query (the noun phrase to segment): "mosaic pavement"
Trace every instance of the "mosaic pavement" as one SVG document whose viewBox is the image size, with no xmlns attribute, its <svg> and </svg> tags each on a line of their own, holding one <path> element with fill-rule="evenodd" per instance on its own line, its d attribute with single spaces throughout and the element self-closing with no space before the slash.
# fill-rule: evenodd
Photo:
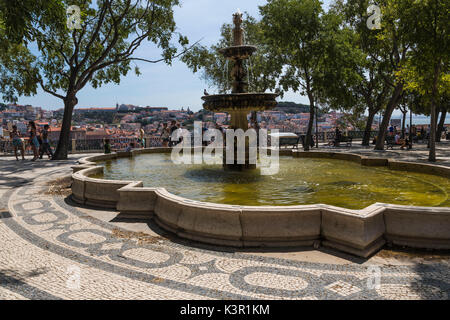
<svg viewBox="0 0 450 320">
<path fill-rule="evenodd" d="M 305 262 L 290 259 L 235 252 L 222 252 L 194 246 L 162 236 L 154 237 L 124 237 L 125 231 L 114 225 L 86 215 L 86 210 L 71 206 L 70 199 L 45 194 L 46 187 L 38 182 L 20 184 L 3 192 L 0 202 L 8 205 L 0 218 L 0 299 L 231 299 L 235 300 L 258 299 L 450 299 L 450 272 L 448 260 L 436 263 L 395 265 L 379 265 L 378 269 L 355 263 L 343 264 Z M 43 181 L 70 171 L 67 165 L 61 168 L 48 168 L 45 175 L 35 181 Z"/>
</svg>

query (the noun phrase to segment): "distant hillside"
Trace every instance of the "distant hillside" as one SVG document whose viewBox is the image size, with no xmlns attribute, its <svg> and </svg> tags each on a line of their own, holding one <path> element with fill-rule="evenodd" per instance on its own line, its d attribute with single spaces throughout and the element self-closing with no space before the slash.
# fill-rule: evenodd
<svg viewBox="0 0 450 320">
<path fill-rule="evenodd" d="M 286 112 L 284 113 L 309 113 L 309 107 L 308 105 L 293 103 L 295 102 L 279 102 L 277 106 L 274 110 Z"/>
</svg>

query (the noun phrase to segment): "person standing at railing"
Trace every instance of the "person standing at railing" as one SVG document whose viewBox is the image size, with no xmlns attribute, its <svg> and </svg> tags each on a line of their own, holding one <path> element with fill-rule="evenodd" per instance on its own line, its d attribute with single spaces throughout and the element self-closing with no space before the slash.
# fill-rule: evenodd
<svg viewBox="0 0 450 320">
<path fill-rule="evenodd" d="M 104 146 L 104 153 L 107 154 L 111 154 L 111 148 L 110 139 L 105 139 Z"/>
<path fill-rule="evenodd" d="M 140 142 L 142 146 L 142 148 L 145 148 L 146 147 L 145 136 L 145 132 L 143 128 L 141 126 L 140 133 Z"/>
<path fill-rule="evenodd" d="M 340 127 L 336 127 L 335 132 L 335 139 L 333 143 L 335 147 L 338 147 L 339 146 L 342 139 L 342 134 L 339 128 Z"/>
<path fill-rule="evenodd" d="M 34 156 L 32 160 L 30 161 L 36 161 L 39 157 L 39 150 L 38 152 L 40 145 L 37 136 L 37 129 L 35 124 L 34 121 L 30 121 L 28 127 L 29 125 L 30 131 L 29 130 L 30 138 L 30 145 L 33 151 Z"/>
<path fill-rule="evenodd" d="M 135 145 L 132 141 L 127 148 L 126 147 L 125 152 L 132 152 L 135 147 Z"/>
<path fill-rule="evenodd" d="M 42 143 L 40 151 L 40 159 L 44 158 L 43 157 L 43 154 L 46 153 L 50 160 L 53 156 L 53 153 L 50 145 L 48 137 L 49 135 L 49 129 L 50 129 L 49 125 L 45 125 L 41 135 Z"/>
<path fill-rule="evenodd" d="M 178 123 L 174 120 L 172 120 L 170 126 L 169 131 L 170 129 L 170 136 L 169 147 L 174 147 L 177 143 L 177 141 L 173 141 L 172 139 L 174 132 L 178 129 L 177 124 Z"/>
<path fill-rule="evenodd" d="M 25 160 L 24 154 L 25 154 L 24 144 L 18 132 L 16 124 L 12 126 L 12 132 L 11 130 L 10 135 L 13 145 L 14 149 L 14 153 L 17 161 L 19 160 L 17 152 L 17 151 L 19 148 L 21 152 L 22 160 Z"/>
</svg>

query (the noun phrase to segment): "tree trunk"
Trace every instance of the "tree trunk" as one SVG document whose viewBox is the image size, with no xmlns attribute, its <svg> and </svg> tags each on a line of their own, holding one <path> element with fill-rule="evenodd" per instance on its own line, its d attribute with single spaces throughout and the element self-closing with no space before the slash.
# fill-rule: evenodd
<svg viewBox="0 0 450 320">
<path fill-rule="evenodd" d="M 369 146 L 370 144 L 370 142 L 372 127 L 375 115 L 377 114 L 378 110 L 373 111 L 370 109 L 369 108 L 369 113 L 363 137 L 362 144 L 364 146 Z"/>
<path fill-rule="evenodd" d="M 412 149 L 413 145 L 413 116 L 412 109 L 409 110 L 410 114 L 409 131 L 409 145 L 408 149 Z"/>
<path fill-rule="evenodd" d="M 431 109 L 431 120 L 429 142 L 429 149 L 430 147 L 429 156 L 429 161 L 432 162 L 436 162 L 436 152 L 435 148 L 436 138 L 436 119 L 437 117 L 436 106 L 433 98 Z"/>
<path fill-rule="evenodd" d="M 78 101 L 74 94 L 68 94 L 64 100 L 64 112 L 62 125 L 59 139 L 57 147 L 52 160 L 68 160 L 68 149 L 70 142 L 71 144 L 70 137 L 71 128 L 72 120 L 72 116 L 74 108 L 78 102 Z"/>
<path fill-rule="evenodd" d="M 375 150 L 384 150 L 384 146 L 385 142 L 387 128 L 388 128 L 391 117 L 394 110 L 398 104 L 401 95 L 403 91 L 403 84 L 398 84 L 395 89 L 387 105 L 380 128 L 377 138 L 376 147 L 375 145 Z"/>
<path fill-rule="evenodd" d="M 441 139 L 442 133 L 444 129 L 445 122 L 447 114 L 447 111 L 444 107 L 442 110 L 441 116 L 437 129 L 436 138 L 436 142 L 441 142 Z"/>
<path fill-rule="evenodd" d="M 406 137 L 405 129 L 406 125 L 406 121 L 407 111 L 406 112 L 402 112 L 403 116 L 402 123 L 402 139 L 405 139 Z"/>
<path fill-rule="evenodd" d="M 315 110 L 314 101 L 311 97 L 310 99 L 310 116 L 309 120 L 307 133 L 305 141 L 304 150 L 305 151 L 309 151 L 310 149 L 312 138 L 312 131 L 314 123 L 315 115 Z"/>
<path fill-rule="evenodd" d="M 437 115 L 437 109 L 436 105 L 437 97 L 437 84 L 439 76 L 440 70 L 440 62 L 435 65 L 433 84 L 432 96 L 431 115 L 431 123 L 429 141 L 429 149 L 430 147 L 429 155 L 429 162 L 436 162 L 436 137 Z"/>
</svg>

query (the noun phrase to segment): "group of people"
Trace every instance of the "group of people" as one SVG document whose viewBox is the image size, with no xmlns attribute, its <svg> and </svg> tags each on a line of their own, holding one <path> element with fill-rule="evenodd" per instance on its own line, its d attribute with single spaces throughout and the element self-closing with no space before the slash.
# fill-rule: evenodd
<svg viewBox="0 0 450 320">
<path fill-rule="evenodd" d="M 402 150 L 407 146 L 412 147 L 411 143 L 412 141 L 427 140 L 430 134 L 430 129 L 428 126 L 425 130 L 425 126 L 421 126 L 420 130 L 415 126 L 410 127 L 408 124 L 404 133 L 399 131 L 396 126 L 390 126 L 389 129 L 388 136 L 394 137 L 395 144 L 400 145 Z"/>
<path fill-rule="evenodd" d="M 182 141 L 182 137 L 181 137 L 176 141 L 172 141 L 171 137 L 172 137 L 173 133 L 178 129 L 181 129 L 181 124 L 174 120 L 173 120 L 169 123 L 171 124 L 165 123 L 163 123 L 163 128 L 162 126 L 161 134 L 162 146 L 165 147 L 172 147 L 178 144 Z"/>
<path fill-rule="evenodd" d="M 18 162 L 19 158 L 18 152 L 19 150 L 23 161 L 25 158 L 25 149 L 29 145 L 33 153 L 33 159 L 30 160 L 35 162 L 38 158 L 42 159 L 45 152 L 48 156 L 50 160 L 53 156 L 52 149 L 50 145 L 49 138 L 49 132 L 50 128 L 49 125 L 45 125 L 42 130 L 38 130 L 34 121 L 30 121 L 27 126 L 29 139 L 25 142 L 18 130 L 16 125 L 13 125 L 10 133 L 10 137 L 12 142 L 16 159 Z"/>
<path fill-rule="evenodd" d="M 405 147 L 410 146 L 410 143 L 408 138 L 409 137 L 400 135 L 400 131 L 399 133 L 395 128 L 395 130 L 394 132 L 390 132 L 391 138 L 393 135 L 394 139 L 394 143 L 395 145 L 399 145 L 401 146 L 401 150 L 404 150 Z"/>
<path fill-rule="evenodd" d="M 331 146 L 338 147 L 342 141 L 343 140 L 343 136 L 341 131 L 338 126 L 337 128 L 336 126 L 335 132 L 335 136 L 334 140 L 330 141 L 329 145 Z"/>
<path fill-rule="evenodd" d="M 143 128 L 142 127 L 139 131 L 139 138 L 137 142 L 123 143 L 115 144 L 115 147 L 123 150 L 124 144 L 125 146 L 125 152 L 130 152 L 137 147 L 145 148 L 146 144 L 145 132 Z M 105 138 L 103 142 L 104 154 L 108 154 L 112 153 L 113 149 L 113 147 L 111 143 L 111 139 L 107 138 Z"/>
<path fill-rule="evenodd" d="M 417 135 L 417 130 L 415 126 L 414 125 L 412 129 L 411 130 L 409 126 L 409 125 L 405 128 L 405 132 L 403 134 L 403 131 L 399 131 L 396 126 L 390 126 L 388 129 L 386 136 L 386 140 L 388 143 L 390 139 L 395 145 L 399 145 L 403 151 L 405 147 L 412 148 L 412 146 L 410 142 L 410 129 L 411 131 L 411 135 L 412 133 L 413 137 Z M 376 136 L 373 140 L 372 144 L 374 144 L 375 145 L 377 141 L 377 137 Z M 422 130 L 424 130 L 423 128 L 422 126 Z"/>
</svg>

